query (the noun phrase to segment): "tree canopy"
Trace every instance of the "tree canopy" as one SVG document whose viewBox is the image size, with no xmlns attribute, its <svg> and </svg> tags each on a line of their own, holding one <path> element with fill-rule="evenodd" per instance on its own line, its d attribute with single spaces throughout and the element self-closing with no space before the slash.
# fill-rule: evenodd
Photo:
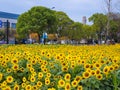
<svg viewBox="0 0 120 90">
<path fill-rule="evenodd" d="M 92 25 L 86 25 L 82 24 L 79 22 L 75 22 L 65 13 L 61 11 L 58 11 L 52 10 L 49 8 L 48 8 L 41 6 L 35 6 L 26 12 L 20 15 L 18 19 L 17 26 L 17 32 L 20 36 L 22 38 L 29 37 L 27 36 L 31 33 L 37 33 L 38 35 L 39 40 L 40 42 L 40 38 L 43 33 L 43 32 L 52 33 L 57 33 L 58 37 L 66 36 L 70 39 L 79 40 L 83 38 L 86 39 L 98 39 L 99 41 L 106 38 L 107 24 L 108 20 L 107 15 L 105 15 L 102 13 L 96 13 L 89 17 L 89 21 L 93 23 Z M 117 32 L 120 30 L 118 30 L 120 27 L 119 22 L 119 17 L 116 20 L 116 16 L 114 15 L 115 16 L 111 18 L 110 23 L 110 28 L 111 28 L 109 32 L 110 32 L 111 36 L 115 37 Z M 105 36 L 102 36 L 103 35 Z"/>
<path fill-rule="evenodd" d="M 101 44 L 101 37 L 102 33 L 106 34 L 107 18 L 107 16 L 101 13 L 96 13 L 92 15 L 89 19 L 89 21 L 93 22 L 93 25 L 96 30 L 96 34 L 98 35 L 98 39 L 100 42 Z"/>
<path fill-rule="evenodd" d="M 59 35 L 60 36 L 66 36 L 67 34 L 66 30 L 69 30 L 71 25 L 72 25 L 73 21 L 69 18 L 67 14 L 61 11 L 57 11 L 55 12 L 57 19 L 57 32 Z"/>
<path fill-rule="evenodd" d="M 17 31 L 20 36 L 24 37 L 30 33 L 34 33 L 33 32 L 38 34 L 39 38 L 39 42 L 40 40 L 40 34 L 41 36 L 43 32 L 47 32 L 49 33 L 55 31 L 53 30 L 57 30 L 55 28 L 56 24 L 55 26 L 56 22 L 56 17 L 53 10 L 50 9 L 42 6 L 36 6 L 32 8 L 27 12 L 26 12 L 19 16 L 21 17 L 18 18 L 17 27 Z"/>
</svg>

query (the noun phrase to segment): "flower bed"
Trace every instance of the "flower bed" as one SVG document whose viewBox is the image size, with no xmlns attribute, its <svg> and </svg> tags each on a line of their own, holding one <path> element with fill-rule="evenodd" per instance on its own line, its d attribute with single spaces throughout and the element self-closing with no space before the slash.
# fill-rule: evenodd
<svg viewBox="0 0 120 90">
<path fill-rule="evenodd" d="M 61 45 L 1 45 L 0 48 L 0 90 L 120 90 L 120 44 L 115 44 L 117 45 L 107 45 L 97 46 L 99 45 L 93 46 L 81 46 Z"/>
</svg>

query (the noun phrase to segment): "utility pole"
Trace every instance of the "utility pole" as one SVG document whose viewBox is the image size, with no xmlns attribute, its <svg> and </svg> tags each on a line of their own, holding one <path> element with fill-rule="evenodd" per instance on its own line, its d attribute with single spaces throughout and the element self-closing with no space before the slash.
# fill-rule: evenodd
<svg viewBox="0 0 120 90">
<path fill-rule="evenodd" d="M 9 44 L 9 21 L 7 19 L 7 26 L 6 24 L 7 29 L 6 34 L 7 44 Z"/>
<path fill-rule="evenodd" d="M 111 8 L 111 0 L 108 0 L 107 5 L 107 9 L 108 11 L 107 16 L 108 22 L 107 20 L 107 25 L 106 38 L 106 42 L 109 38 L 110 40 L 110 33 L 109 35 L 110 27 L 110 20 Z"/>
</svg>

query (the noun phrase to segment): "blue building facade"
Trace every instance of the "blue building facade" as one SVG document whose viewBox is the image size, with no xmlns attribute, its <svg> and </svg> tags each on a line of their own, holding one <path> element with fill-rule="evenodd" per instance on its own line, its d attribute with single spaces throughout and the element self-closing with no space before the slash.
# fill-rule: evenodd
<svg viewBox="0 0 120 90">
<path fill-rule="evenodd" d="M 19 16 L 19 14 L 16 14 L 4 12 L 0 11 L 0 31 L 4 32 L 5 34 L 4 38 L 2 35 L 0 38 L 0 44 L 4 43 L 2 44 L 6 43 L 7 39 L 7 24 L 9 21 L 9 27 L 8 36 L 9 42 L 7 43 L 12 44 L 16 43 L 15 42 L 15 39 L 16 27 L 17 20 Z M 7 23 L 7 21 L 8 21 L 8 22 Z"/>
<path fill-rule="evenodd" d="M 0 11 L 0 29 L 3 29 L 7 27 L 7 21 L 8 19 L 9 23 L 11 29 L 16 29 L 17 18 L 19 17 L 19 14 L 16 14 L 4 12 Z"/>
</svg>

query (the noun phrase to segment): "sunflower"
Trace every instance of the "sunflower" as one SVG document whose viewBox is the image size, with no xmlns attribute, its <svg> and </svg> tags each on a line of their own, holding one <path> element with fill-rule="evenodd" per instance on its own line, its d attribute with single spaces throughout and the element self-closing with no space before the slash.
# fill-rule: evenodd
<svg viewBox="0 0 120 90">
<path fill-rule="evenodd" d="M 33 76 L 31 76 L 30 79 L 31 82 L 35 82 L 35 77 Z"/>
<path fill-rule="evenodd" d="M 96 77 L 98 80 L 102 80 L 103 77 L 102 74 L 97 74 Z"/>
<path fill-rule="evenodd" d="M 42 64 L 40 68 L 43 70 L 45 67 L 46 69 L 46 66 Z"/>
<path fill-rule="evenodd" d="M 24 78 L 23 76 L 22 81 L 25 82 L 27 81 L 25 76 Z"/>
<path fill-rule="evenodd" d="M 47 77 L 51 77 L 51 73 L 47 73 Z"/>
<path fill-rule="evenodd" d="M 34 65 L 38 62 L 34 59 L 33 59 L 30 61 L 32 65 Z"/>
<path fill-rule="evenodd" d="M 85 70 L 86 69 L 90 68 L 90 63 L 89 65 L 88 63 L 84 65 Z"/>
<path fill-rule="evenodd" d="M 83 64 L 84 66 L 85 60 L 81 60 L 81 64 Z"/>
<path fill-rule="evenodd" d="M 13 64 L 12 69 L 15 71 L 17 71 L 19 68 L 18 64 Z"/>
<path fill-rule="evenodd" d="M 37 85 L 31 87 L 33 88 L 30 90 L 38 90 Z"/>
<path fill-rule="evenodd" d="M 61 63 L 63 67 L 68 65 L 67 64 L 65 61 Z"/>
<path fill-rule="evenodd" d="M 21 85 L 23 89 L 24 88 L 26 87 L 26 83 L 22 83 Z"/>
<path fill-rule="evenodd" d="M 48 64 L 48 62 L 47 61 L 43 61 L 43 65 L 47 66 Z"/>
<path fill-rule="evenodd" d="M 43 55 L 44 56 L 45 54 L 45 50 L 43 50 L 42 52 L 41 50 L 41 55 Z"/>
<path fill-rule="evenodd" d="M 58 86 L 60 87 L 64 87 L 65 85 L 65 81 L 62 79 L 61 78 L 58 82 Z"/>
<path fill-rule="evenodd" d="M 95 72 L 96 75 L 101 73 L 101 70 L 100 69 L 96 69 Z"/>
<path fill-rule="evenodd" d="M 4 57 L 4 55 L 0 54 L 0 59 L 3 59 Z"/>
<path fill-rule="evenodd" d="M 61 56 L 57 54 L 55 57 L 56 60 L 60 60 L 60 58 Z"/>
<path fill-rule="evenodd" d="M 9 68 L 7 68 L 7 72 L 10 73 L 12 70 Z"/>
<path fill-rule="evenodd" d="M 50 79 L 46 79 L 48 80 L 45 80 L 45 85 L 49 85 L 50 83 Z"/>
<path fill-rule="evenodd" d="M 82 78 L 81 76 L 77 76 L 76 75 L 75 80 L 79 83 Z"/>
<path fill-rule="evenodd" d="M 51 82 L 50 86 L 54 87 L 55 83 L 54 81 L 52 82 Z"/>
<path fill-rule="evenodd" d="M 11 61 L 12 64 L 18 64 L 18 59 L 17 58 L 13 58 Z"/>
<path fill-rule="evenodd" d="M 13 77 L 11 76 L 7 76 L 6 80 L 8 83 L 12 83 L 13 81 Z"/>
<path fill-rule="evenodd" d="M 118 64 L 115 64 L 114 67 L 115 71 L 116 70 L 120 67 Z"/>
<path fill-rule="evenodd" d="M 2 88 L 2 84 L 0 82 L 0 90 Z"/>
<path fill-rule="evenodd" d="M 5 58 L 6 63 L 7 62 L 11 59 L 7 56 Z"/>
<path fill-rule="evenodd" d="M 32 90 L 32 86 L 30 85 L 26 85 L 25 90 Z"/>
<path fill-rule="evenodd" d="M 88 78 L 92 75 L 91 74 L 90 72 L 83 72 L 83 78 Z"/>
<path fill-rule="evenodd" d="M 94 65 L 94 67 L 99 69 L 101 66 L 101 64 L 99 63 L 94 63 L 93 67 Z"/>
<path fill-rule="evenodd" d="M 107 75 L 109 72 L 110 68 L 107 66 L 105 66 L 103 70 L 103 73 Z"/>
<path fill-rule="evenodd" d="M 68 67 L 67 66 L 63 66 L 62 69 L 63 72 L 67 72 L 68 71 Z"/>
<path fill-rule="evenodd" d="M 71 66 L 72 70 L 75 66 L 75 64 L 71 64 L 70 68 Z"/>
<path fill-rule="evenodd" d="M 71 82 L 72 87 L 75 87 L 73 88 L 77 87 L 78 83 L 75 79 L 74 81 Z"/>
<path fill-rule="evenodd" d="M 30 68 L 29 68 L 31 73 L 32 73 L 36 70 L 32 67 Z"/>
<path fill-rule="evenodd" d="M 41 87 L 42 86 L 42 82 L 40 81 L 37 82 L 37 87 Z"/>
<path fill-rule="evenodd" d="M 67 75 L 66 73 L 64 77 L 65 81 L 70 81 L 71 76 L 68 72 Z"/>
<path fill-rule="evenodd" d="M 41 66 L 42 63 L 42 60 L 40 59 L 39 58 L 38 62 Z"/>
<path fill-rule="evenodd" d="M 3 87 L 5 87 L 7 84 L 6 80 L 5 82 L 4 80 L 1 85 Z"/>
<path fill-rule="evenodd" d="M 94 75 L 96 74 L 95 70 L 91 70 L 91 75 L 95 76 Z"/>
<path fill-rule="evenodd" d="M 70 83 L 67 82 L 65 85 L 65 90 L 71 90 L 71 86 Z"/>
<path fill-rule="evenodd" d="M 47 73 L 48 71 L 47 67 L 46 69 L 45 67 L 43 70 L 44 73 Z"/>
<path fill-rule="evenodd" d="M 0 82 L 2 80 L 3 76 L 2 72 L 1 74 L 0 72 Z"/>
<path fill-rule="evenodd" d="M 24 68 L 22 66 L 20 69 L 21 72 L 24 72 Z"/>
<path fill-rule="evenodd" d="M 111 72 L 112 70 L 113 72 L 114 68 L 111 64 L 110 69 Z"/>
<path fill-rule="evenodd" d="M 27 68 L 32 68 L 32 64 L 27 64 Z"/>
<path fill-rule="evenodd" d="M 57 90 L 54 88 L 49 88 L 46 90 Z"/>
<path fill-rule="evenodd" d="M 99 61 L 101 65 L 105 64 L 105 61 L 103 60 L 101 60 Z"/>
<path fill-rule="evenodd" d="M 51 57 L 51 54 L 49 53 L 47 53 L 46 57 L 49 58 Z"/>
<path fill-rule="evenodd" d="M 15 85 L 14 88 L 14 90 L 20 90 L 19 85 Z"/>
<path fill-rule="evenodd" d="M 10 86 L 4 86 L 6 87 L 1 90 L 12 90 Z"/>
<path fill-rule="evenodd" d="M 81 85 L 77 87 L 77 90 L 83 90 L 83 87 Z"/>
<path fill-rule="evenodd" d="M 7 67 L 7 65 L 5 61 L 4 61 L 0 64 L 4 67 Z"/>
<path fill-rule="evenodd" d="M 38 73 L 38 78 L 42 79 L 41 78 L 43 77 L 43 73 L 41 72 Z"/>
</svg>

